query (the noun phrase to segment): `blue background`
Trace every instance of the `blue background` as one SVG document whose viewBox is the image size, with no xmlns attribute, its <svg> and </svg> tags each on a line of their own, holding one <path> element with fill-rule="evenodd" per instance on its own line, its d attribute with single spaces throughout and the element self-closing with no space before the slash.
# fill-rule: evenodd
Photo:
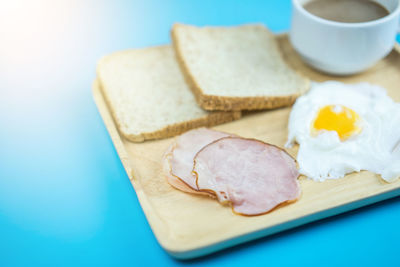
<svg viewBox="0 0 400 267">
<path fill-rule="evenodd" d="M 249 266 L 322 265 L 326 266 L 345 265 L 367 265 L 399 266 L 400 225 L 400 197 L 242 245 L 200 259 L 182 262 L 172 259 L 158 244 L 151 231 L 92 98 L 90 85 L 95 77 L 95 64 L 100 57 L 115 50 L 169 43 L 169 30 L 174 21 L 201 25 L 231 25 L 250 22 L 262 22 L 275 32 L 287 31 L 290 24 L 290 1 L 67 1 L 16 1 L 0 3 L 0 259 L 0 266 L 36 266 L 41 265 L 64 266 L 139 266 L 210 265 Z"/>
</svg>

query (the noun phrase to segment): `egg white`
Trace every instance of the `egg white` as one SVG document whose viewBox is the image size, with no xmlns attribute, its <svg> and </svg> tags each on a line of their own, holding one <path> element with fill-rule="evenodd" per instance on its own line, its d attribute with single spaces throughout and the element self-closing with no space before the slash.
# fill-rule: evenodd
<svg viewBox="0 0 400 267">
<path fill-rule="evenodd" d="M 387 96 L 385 89 L 378 86 L 366 83 L 352 84 L 346 84 L 334 81 L 329 81 L 322 83 L 314 83 L 308 93 L 298 98 L 291 112 L 288 125 L 288 140 L 286 146 L 292 146 L 296 141 L 299 145 L 297 160 L 300 166 L 299 173 L 318 181 L 341 178 L 348 173 L 366 170 L 379 174 L 385 181 L 392 181 L 400 176 L 400 105 Z M 340 139 L 336 131 L 322 131 L 316 136 L 311 134 L 312 124 L 320 109 L 328 105 L 343 105 L 355 111 L 360 117 L 361 132 L 352 136 L 344 141 Z"/>
</svg>

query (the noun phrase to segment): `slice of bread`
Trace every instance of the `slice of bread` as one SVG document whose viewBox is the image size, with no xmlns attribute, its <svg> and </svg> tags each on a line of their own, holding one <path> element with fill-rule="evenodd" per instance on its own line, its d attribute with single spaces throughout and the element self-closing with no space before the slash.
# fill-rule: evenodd
<svg viewBox="0 0 400 267">
<path fill-rule="evenodd" d="M 194 97 L 187 85 L 176 61 L 174 51 L 171 46 L 161 46 L 142 49 L 117 52 L 102 58 L 98 63 L 97 72 L 101 88 L 118 128 L 124 137 L 133 142 L 140 142 L 150 139 L 156 139 L 174 136 L 190 129 L 202 126 L 210 126 L 234 120 L 240 118 L 240 112 L 212 112 L 203 110 L 197 105 Z"/>
<path fill-rule="evenodd" d="M 247 110 L 275 108 L 292 104 L 298 96 L 309 89 L 309 80 L 298 74 L 287 66 L 282 57 L 273 34 L 264 25 L 247 25 L 232 27 L 198 27 L 187 25 L 175 24 L 171 32 L 173 43 L 180 66 L 190 87 L 195 95 L 198 104 L 206 110 Z"/>
</svg>

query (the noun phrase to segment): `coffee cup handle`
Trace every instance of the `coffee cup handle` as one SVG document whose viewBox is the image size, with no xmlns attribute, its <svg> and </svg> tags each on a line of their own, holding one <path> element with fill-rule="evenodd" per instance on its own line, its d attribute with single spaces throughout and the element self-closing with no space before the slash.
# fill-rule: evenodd
<svg viewBox="0 0 400 267">
<path fill-rule="evenodd" d="M 400 34 L 400 20 L 399 20 L 397 32 L 397 34 Z"/>
<path fill-rule="evenodd" d="M 397 30 L 397 34 L 400 34 L 400 21 L 399 19 L 398 29 Z"/>
</svg>

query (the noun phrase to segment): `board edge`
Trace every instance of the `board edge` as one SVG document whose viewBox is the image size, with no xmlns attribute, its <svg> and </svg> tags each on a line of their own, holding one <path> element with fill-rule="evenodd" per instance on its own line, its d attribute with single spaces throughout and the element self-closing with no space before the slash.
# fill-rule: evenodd
<svg viewBox="0 0 400 267">
<path fill-rule="evenodd" d="M 277 233 L 296 228 L 303 225 L 337 215 L 342 214 L 349 211 L 354 210 L 385 200 L 400 196 L 400 187 L 386 192 L 355 201 L 329 209 L 321 211 L 289 221 L 266 228 L 230 239 L 226 240 L 197 249 L 185 251 L 174 251 L 164 248 L 170 256 L 180 260 L 188 260 L 204 256 L 235 246 L 258 239 L 270 236 Z"/>
</svg>

